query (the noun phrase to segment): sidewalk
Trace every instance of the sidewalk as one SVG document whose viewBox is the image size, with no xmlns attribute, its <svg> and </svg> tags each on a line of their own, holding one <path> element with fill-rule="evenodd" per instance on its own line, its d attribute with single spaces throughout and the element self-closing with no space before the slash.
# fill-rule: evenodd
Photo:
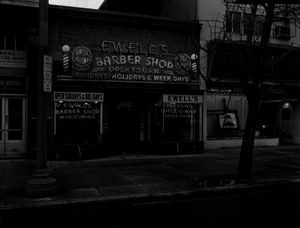
<svg viewBox="0 0 300 228">
<path fill-rule="evenodd" d="M 234 176 L 237 170 L 240 148 L 229 148 L 217 150 L 209 150 L 202 154 L 162 156 L 152 155 L 126 155 L 128 154 L 109 156 L 101 159 L 72 161 L 48 161 L 48 171 L 57 181 L 58 189 L 57 194 L 51 197 L 33 199 L 25 196 L 26 181 L 31 179 L 36 167 L 36 161 L 21 158 L 0 160 L 0 211 L 19 208 L 43 207 L 52 205 L 73 204 L 93 202 L 103 202 L 119 200 L 146 199 L 152 200 L 156 197 L 188 196 L 193 194 L 210 193 L 214 194 L 226 191 L 243 190 L 265 186 L 300 185 L 300 146 L 292 145 L 285 145 L 277 147 L 267 147 L 255 148 L 253 158 L 253 181 L 242 184 L 236 184 Z"/>
</svg>

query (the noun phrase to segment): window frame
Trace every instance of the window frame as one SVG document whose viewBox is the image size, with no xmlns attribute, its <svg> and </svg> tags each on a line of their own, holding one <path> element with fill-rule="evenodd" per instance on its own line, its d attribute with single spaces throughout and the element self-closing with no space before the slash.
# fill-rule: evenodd
<svg viewBox="0 0 300 228">
<path fill-rule="evenodd" d="M 251 14 L 246 12 L 226 11 L 226 23 L 225 28 L 226 32 L 230 33 L 243 35 L 247 35 L 249 30 L 249 26 L 251 19 Z M 264 22 L 265 16 L 260 14 L 256 14 L 256 18 L 254 28 L 254 36 L 260 36 L 262 32 L 263 28 L 263 24 Z M 232 16 L 234 15 L 238 15 L 239 20 L 237 20 Z M 249 18 L 248 22 L 245 18 Z"/>
<path fill-rule="evenodd" d="M 0 41 L 1 42 L 0 47 L 1 50 L 14 51 L 26 51 L 26 41 L 24 37 L 20 36 L 11 36 L 1 35 L 0 38 L 1 38 Z M 14 47 L 8 47 L 8 40 L 12 38 L 13 39 L 12 46 Z M 22 48 L 19 48 L 20 47 Z"/>
</svg>

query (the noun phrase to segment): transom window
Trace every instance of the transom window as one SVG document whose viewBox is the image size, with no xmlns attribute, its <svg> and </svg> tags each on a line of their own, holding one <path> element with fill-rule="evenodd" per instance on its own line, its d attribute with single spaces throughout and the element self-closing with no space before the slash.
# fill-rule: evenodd
<svg viewBox="0 0 300 228">
<path fill-rule="evenodd" d="M 21 51 L 25 51 L 25 47 L 26 47 L 25 43 L 25 39 L 23 37 L 9 36 L 0 36 L 0 50 L 8 50 Z"/>
</svg>

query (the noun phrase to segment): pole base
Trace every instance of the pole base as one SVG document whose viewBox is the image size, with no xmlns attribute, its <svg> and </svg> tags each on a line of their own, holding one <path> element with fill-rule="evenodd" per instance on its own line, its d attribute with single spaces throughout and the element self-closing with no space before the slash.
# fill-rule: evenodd
<svg viewBox="0 0 300 228">
<path fill-rule="evenodd" d="M 30 179 L 26 181 L 26 196 L 30 197 L 31 198 L 38 198 L 49 197 L 55 195 L 57 192 L 57 183 L 55 178 L 51 177 L 49 172 L 46 171 L 48 170 L 44 170 L 40 169 L 42 170 L 38 170 L 33 174 L 33 178 Z"/>
</svg>

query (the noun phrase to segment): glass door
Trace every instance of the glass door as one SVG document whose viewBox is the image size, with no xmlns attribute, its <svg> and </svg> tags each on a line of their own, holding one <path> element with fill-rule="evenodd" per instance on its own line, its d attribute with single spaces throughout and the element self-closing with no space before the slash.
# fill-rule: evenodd
<svg viewBox="0 0 300 228">
<path fill-rule="evenodd" d="M 0 117 L 0 155 L 17 155 L 25 153 L 25 145 L 26 147 L 25 140 L 25 98 L 17 97 L 0 97 L 0 106 L 1 110 Z"/>
</svg>

